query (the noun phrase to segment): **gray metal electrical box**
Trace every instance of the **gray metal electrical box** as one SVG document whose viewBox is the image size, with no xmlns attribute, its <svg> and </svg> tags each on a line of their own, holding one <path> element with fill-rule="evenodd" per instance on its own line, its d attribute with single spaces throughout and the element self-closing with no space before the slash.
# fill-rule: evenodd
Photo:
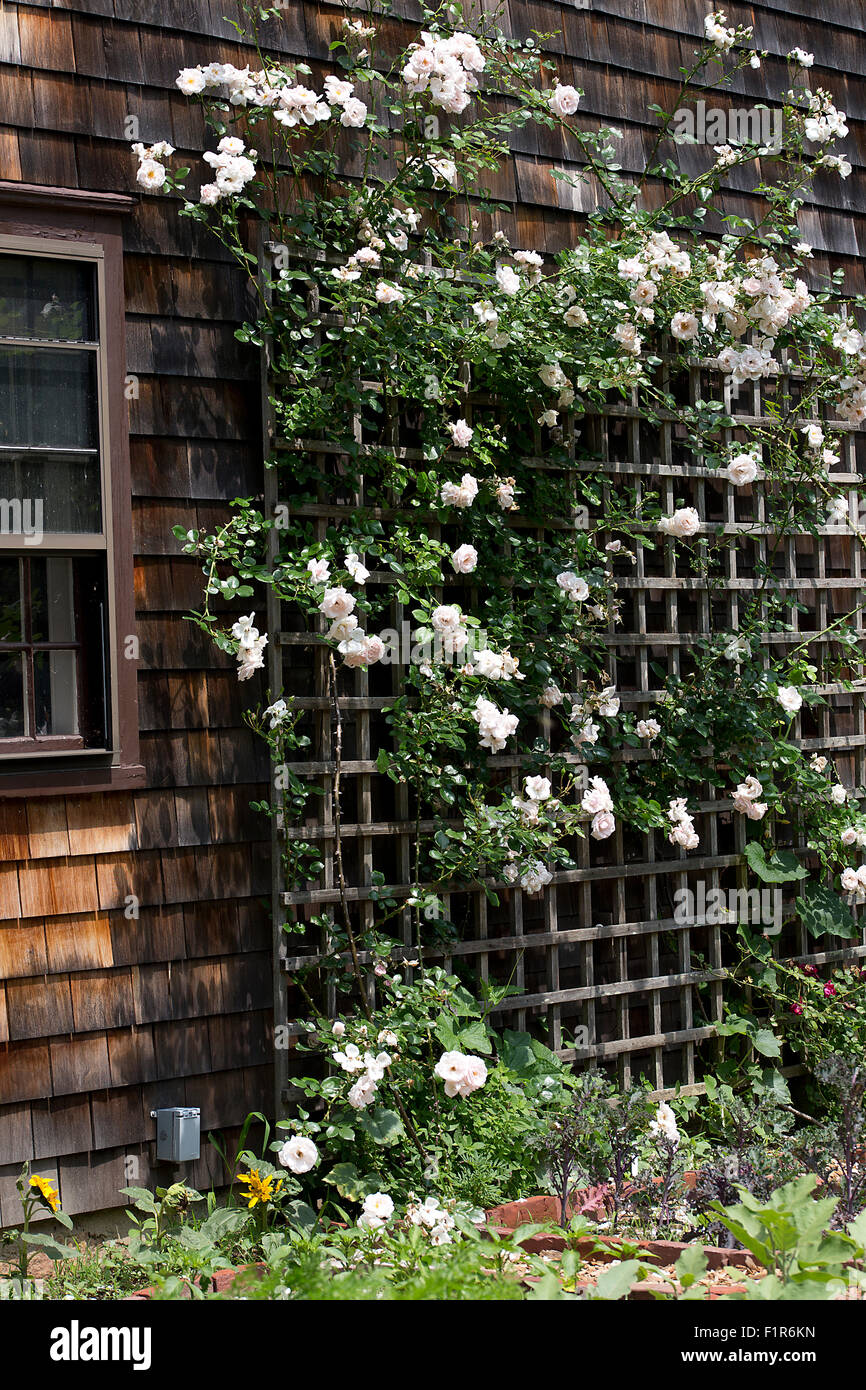
<svg viewBox="0 0 866 1390">
<path fill-rule="evenodd" d="M 152 1111 L 151 1116 L 157 1120 L 157 1159 L 173 1162 L 183 1162 L 198 1159 L 200 1155 L 200 1109 L 192 1107 L 172 1107 Z"/>
</svg>

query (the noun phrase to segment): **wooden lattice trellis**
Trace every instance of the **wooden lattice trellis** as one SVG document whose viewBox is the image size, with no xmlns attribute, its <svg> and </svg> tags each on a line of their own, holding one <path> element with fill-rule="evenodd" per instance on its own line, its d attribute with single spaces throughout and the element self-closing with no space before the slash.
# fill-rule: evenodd
<svg viewBox="0 0 866 1390">
<path fill-rule="evenodd" d="M 460 940 L 424 957 L 471 970 L 478 978 L 513 983 L 520 992 L 493 1011 L 497 1026 L 544 1027 L 549 1044 L 565 1059 L 615 1069 L 624 1085 L 644 1074 L 660 1094 L 679 1084 L 700 1091 L 699 1048 L 711 1040 L 722 1013 L 723 971 L 734 960 L 734 926 L 701 918 L 678 922 L 672 907 L 677 888 L 744 887 L 745 822 L 707 783 L 696 820 L 701 850 L 688 855 L 670 845 L 662 832 L 638 833 L 618 822 L 615 836 L 604 842 L 577 840 L 575 869 L 559 872 L 540 898 L 499 883 L 499 906 L 492 906 L 481 887 L 456 885 L 444 898 L 448 915 L 460 928 Z M 684 673 L 697 635 L 737 627 L 741 604 L 759 585 L 755 568 L 768 559 L 774 538 L 762 482 L 738 489 L 696 457 L 674 416 L 650 427 L 636 401 L 567 420 L 566 430 L 576 505 L 581 473 L 602 477 L 602 510 L 617 487 L 657 493 L 666 515 L 681 504 L 696 506 L 707 528 L 735 537 L 711 584 L 690 572 L 689 547 L 664 542 L 616 565 L 623 620 L 606 634 L 611 678 L 625 706 L 647 717 L 655 704 L 653 665 Z M 408 787 L 395 785 L 376 770 L 376 755 L 389 737 L 382 711 L 400 691 L 401 666 L 378 665 L 342 676 L 351 694 L 342 698 L 342 835 L 351 907 L 361 931 L 371 926 L 376 909 L 372 875 L 378 871 L 397 900 L 409 896 L 415 816 Z M 333 795 L 327 790 L 304 825 L 274 825 L 275 1008 L 280 1037 L 293 1035 L 286 982 L 290 971 L 323 947 L 318 930 L 288 937 L 281 929 L 287 915 L 302 923 L 340 899 L 331 856 L 335 835 Z M 765 646 L 810 642 L 810 656 L 820 670 L 833 639 L 821 635 L 833 619 L 858 605 L 863 581 L 863 546 L 847 529 L 824 527 L 816 533 L 786 535 L 774 560 L 776 579 L 807 606 L 807 615 L 793 613 L 793 631 L 766 631 Z M 294 697 L 311 739 L 310 760 L 291 764 L 292 771 L 316 781 L 333 771 L 335 752 L 328 684 L 328 650 L 320 639 L 294 629 L 291 617 L 272 598 L 269 612 L 271 689 Z M 794 730 L 805 749 L 833 756 L 848 787 L 866 785 L 866 712 L 861 691 L 824 683 L 828 705 L 802 710 Z M 317 501 L 295 507 L 286 483 L 271 469 L 266 500 L 312 520 L 318 540 L 342 516 L 366 506 L 363 479 L 338 502 L 324 486 Z M 279 870 L 281 836 L 315 839 L 324 850 L 324 870 L 318 883 L 286 892 Z M 309 454 L 322 477 L 339 475 L 342 460 L 333 444 L 276 439 L 264 392 L 268 455 L 282 459 L 285 480 L 299 451 Z M 811 951 L 804 926 L 795 923 L 774 941 L 779 953 L 822 963 L 866 954 L 866 945 L 824 938 L 822 952 Z M 840 468 L 829 479 L 858 515 L 858 464 L 864 473 L 864 439 L 840 425 L 845 437 Z M 779 389 L 773 382 L 746 384 L 729 404 L 739 428 L 767 422 L 763 392 Z M 688 369 L 689 399 L 721 397 L 721 382 L 705 362 Z M 278 1051 L 278 1105 L 291 1098 L 289 1051 Z M 443 587 L 443 601 L 459 600 L 472 611 L 472 577 Z M 413 954 L 409 909 L 395 947 L 395 958 Z M 520 759 L 500 753 L 495 764 L 520 788 Z M 404 443 L 395 420 L 390 443 L 403 459 L 421 459 L 421 452 Z M 409 616 L 392 600 L 387 625 L 398 630 Z M 466 418 L 490 405 L 467 396 Z M 389 572 L 372 573 L 369 586 L 393 582 Z M 551 520 L 556 528 L 576 524 L 574 517 Z M 627 750 L 619 756 L 649 757 L 645 750 Z M 542 457 L 524 463 L 549 467 Z M 384 522 L 388 511 L 371 509 Z"/>
</svg>

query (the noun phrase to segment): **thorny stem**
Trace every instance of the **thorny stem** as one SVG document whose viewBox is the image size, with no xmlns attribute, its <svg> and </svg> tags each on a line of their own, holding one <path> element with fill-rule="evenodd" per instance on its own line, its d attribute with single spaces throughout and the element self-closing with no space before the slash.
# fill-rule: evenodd
<svg viewBox="0 0 866 1390">
<path fill-rule="evenodd" d="M 342 914 L 353 964 L 353 972 L 359 988 L 361 1007 L 368 1022 L 373 1023 L 373 1015 L 359 958 L 356 940 L 350 917 L 342 853 L 342 832 L 340 803 L 342 764 L 342 721 L 337 688 L 337 675 L 334 653 L 329 651 L 329 685 L 334 721 L 335 742 L 334 747 L 333 799 L 334 815 L 334 862 L 336 867 Z M 388 1086 L 406 1130 L 424 1165 L 428 1164 L 428 1158 L 413 1123 L 394 1083 L 389 1081 Z"/>
<path fill-rule="evenodd" d="M 366 982 L 361 969 L 355 936 L 350 917 L 342 851 L 341 790 L 342 760 L 342 721 L 337 686 L 337 675 L 334 653 L 329 651 L 329 688 L 333 713 L 335 742 L 334 747 L 333 800 L 334 832 L 334 861 L 336 869 L 343 921 L 352 958 L 353 970 L 359 989 L 362 1009 L 368 1021 L 372 1023 L 372 1012 L 368 998 Z"/>
</svg>

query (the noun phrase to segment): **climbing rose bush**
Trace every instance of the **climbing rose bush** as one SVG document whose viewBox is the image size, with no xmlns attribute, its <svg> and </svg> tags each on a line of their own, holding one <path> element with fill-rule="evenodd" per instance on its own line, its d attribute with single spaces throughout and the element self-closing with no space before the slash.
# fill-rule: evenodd
<svg viewBox="0 0 866 1390">
<path fill-rule="evenodd" d="M 854 680 L 860 661 L 853 618 L 833 620 L 831 655 L 818 670 L 806 640 L 778 652 L 761 641 L 769 626 L 788 627 L 794 601 L 766 562 L 755 593 L 741 595 L 738 629 L 701 635 L 690 672 L 655 670 L 655 694 L 618 691 L 609 677 L 606 638 L 615 637 L 633 565 L 659 545 L 714 592 L 731 534 L 699 510 L 679 476 L 672 509 L 651 469 L 640 497 L 593 472 L 593 418 L 617 401 L 635 407 L 649 432 L 669 418 L 693 461 L 738 492 L 761 485 L 775 553 L 789 535 L 833 525 L 863 541 L 837 475 L 846 431 L 866 421 L 866 343 L 839 277 L 815 276 L 797 218 L 816 173 L 848 177 L 851 164 L 833 149 L 848 129 L 829 92 L 809 88 L 810 54 L 793 49 L 772 182 L 755 178 L 761 221 L 727 213 L 721 195 L 732 170 L 761 168 L 761 142 L 719 145 L 694 177 L 677 167 L 675 115 L 662 114 L 646 169 L 626 177 L 617 161 L 617 133 L 579 119 L 581 88 L 564 83 L 534 39 L 515 40 L 453 7 L 424 10 L 424 27 L 403 53 L 385 52 L 374 17 L 346 20 L 325 76 L 259 49 L 259 70 L 214 61 L 179 71 L 177 89 L 200 105 L 212 135 L 197 171 L 172 167 L 173 148 L 162 140 L 134 146 L 142 187 L 180 197 L 182 214 L 206 225 L 243 265 L 257 294 L 257 315 L 237 336 L 269 350 L 276 467 L 285 504 L 267 516 L 248 498 L 216 532 L 177 530 L 205 573 L 205 602 L 194 618 L 246 680 L 264 668 L 267 639 L 255 611 L 225 627 L 214 600 L 261 602 L 269 587 L 327 650 L 328 691 L 336 721 L 360 671 L 401 662 L 402 682 L 386 713 L 390 737 L 375 753 L 379 773 L 408 788 L 418 809 L 408 905 L 415 956 L 447 930 L 441 893 L 451 883 L 482 883 L 493 902 L 505 886 L 540 895 L 573 860 L 578 838 L 604 843 L 626 828 L 658 832 L 659 854 L 684 858 L 702 848 L 700 806 L 708 788 L 748 823 L 750 869 L 786 879 L 774 854 L 777 826 L 795 818 L 818 865 L 815 885 L 863 902 L 866 817 L 827 759 L 804 756 L 791 733 L 795 716 L 823 702 L 822 686 Z M 580 167 L 553 171 L 560 184 L 586 180 L 595 205 L 581 239 L 553 257 L 510 242 L 486 181 L 509 161 L 511 135 L 531 124 L 558 130 Z M 341 906 L 319 923 L 330 946 L 310 974 L 364 998 L 372 960 L 386 960 L 407 907 L 377 889 L 373 926 L 363 926 L 346 893 L 339 826 L 335 854 Z M 676 110 L 700 81 L 728 85 L 744 66 L 761 66 L 749 30 L 711 11 Z M 367 1114 L 392 1074 L 393 1054 L 371 1034 L 330 1058 L 351 1079 L 346 1104 Z M 283 768 L 306 740 L 296 702 L 277 688 L 251 720 Z M 430 1064 L 427 1082 L 464 1099 L 484 1084 L 484 1061 L 452 1049 Z M 363 480 L 364 502 L 319 534 L 304 504 L 343 500 Z M 315 846 L 292 842 L 284 853 L 287 885 L 311 880 L 321 867 Z M 270 812 L 300 818 L 316 789 L 289 772 Z M 737 405 L 757 382 L 768 405 L 759 423 Z M 395 447 L 390 427 L 399 415 L 418 442 L 413 456 Z M 411 652 L 391 625 L 393 603 L 411 617 Z M 835 927 L 853 933 L 854 920 L 839 901 Z M 688 372 L 701 366 L 701 399 L 691 399 Z M 647 197 L 649 180 L 664 181 L 664 198 Z M 340 457 L 341 469 L 320 469 L 320 457 Z M 711 208 L 720 234 L 703 230 Z"/>
</svg>

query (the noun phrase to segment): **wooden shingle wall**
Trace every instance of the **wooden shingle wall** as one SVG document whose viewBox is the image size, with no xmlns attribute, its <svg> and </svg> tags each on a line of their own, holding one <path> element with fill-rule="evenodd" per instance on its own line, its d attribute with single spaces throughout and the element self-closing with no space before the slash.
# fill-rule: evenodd
<svg viewBox="0 0 866 1390">
<path fill-rule="evenodd" d="M 121 1186 L 165 1180 L 173 1174 L 153 1164 L 153 1107 L 175 1104 L 200 1105 L 203 1129 L 235 1130 L 250 1110 L 266 1108 L 272 1088 L 268 826 L 248 805 L 266 792 L 267 765 L 240 712 L 258 692 L 238 686 L 232 663 L 218 658 L 183 614 L 199 605 L 201 576 L 195 563 L 180 554 L 171 526 L 212 526 L 231 497 L 254 494 L 261 486 L 257 359 L 234 340 L 234 329 L 247 313 L 242 277 L 216 242 L 179 217 L 168 200 L 142 201 L 124 225 L 128 373 L 134 376 L 130 415 L 139 683 L 140 755 L 148 776 L 144 789 L 87 796 L 0 799 L 0 1224 L 17 1218 L 14 1177 L 25 1158 L 59 1180 L 64 1207 L 71 1212 L 117 1206 Z M 171 89 L 183 43 L 176 33 L 136 22 L 144 7 L 129 4 L 124 18 L 85 4 L 70 7 L 4 5 L 0 13 L 2 175 L 27 182 L 104 190 L 135 188 L 124 121 L 137 115 L 144 137 L 173 133 L 172 105 L 183 120 L 190 112 Z M 203 1141 L 202 1161 L 186 1170 L 193 1184 L 208 1186 L 216 1172 L 214 1151 Z M 169 26 L 173 16 L 154 5 L 152 17 Z M 190 128 L 177 145 L 199 139 Z"/>
<path fill-rule="evenodd" d="M 263 792 L 267 768 L 240 711 L 254 697 L 181 616 L 199 600 L 199 574 L 172 537 L 172 525 L 210 526 L 224 513 L 225 500 L 261 489 L 257 361 L 232 335 L 246 308 L 242 280 L 215 241 L 178 215 L 169 200 L 143 196 L 125 229 L 129 372 L 139 378 L 138 398 L 130 403 L 142 759 L 148 774 L 146 789 L 112 795 L 0 801 L 0 1222 L 15 1219 L 14 1174 L 25 1157 L 58 1177 L 69 1212 L 114 1206 L 119 1186 L 153 1179 L 150 1109 L 157 1104 L 201 1104 L 204 1129 L 236 1127 L 251 1108 L 269 1108 L 271 995 L 266 832 L 247 804 Z M 231 24 L 232 0 L 79 0 L 15 4 L 0 4 L 0 177 L 39 184 L 125 192 L 135 189 L 126 118 L 138 117 L 141 140 L 169 139 L 196 169 L 204 135 L 197 108 L 173 89 L 178 67 L 212 59 L 247 62 Z M 580 119 L 621 128 L 621 162 L 626 170 L 640 168 L 654 136 L 647 103 L 668 105 L 710 5 L 702 0 L 594 0 L 591 6 L 508 0 L 504 18 L 514 33 L 562 31 L 545 45 L 556 54 L 561 79 L 585 88 Z M 825 0 L 818 18 L 811 0 L 725 5 L 730 22 L 752 22 L 769 57 L 760 72 L 747 71 L 714 105 L 748 105 L 785 85 L 784 54 L 796 45 L 815 51 L 812 84 L 828 86 L 850 117 L 850 179 L 822 178 L 801 223 L 820 272 L 830 257 L 846 268 L 848 288 L 864 290 L 866 179 L 866 57 L 857 10 L 848 0 Z M 515 244 L 553 250 L 570 243 L 599 190 L 552 181 L 549 170 L 571 160 L 558 135 L 531 127 L 518 136 L 516 164 L 493 187 L 514 211 L 502 219 Z M 268 37 L 276 48 L 307 57 L 320 77 L 343 13 L 339 6 L 290 0 Z M 388 49 L 408 38 L 400 1 L 379 22 Z M 735 173 L 730 206 L 750 211 L 745 174 Z M 129 894 L 141 900 L 138 920 L 123 915 Z M 208 1183 L 205 1160 L 188 1175 L 194 1183 Z M 682 148 L 684 164 L 705 158 L 706 151 Z"/>
</svg>

